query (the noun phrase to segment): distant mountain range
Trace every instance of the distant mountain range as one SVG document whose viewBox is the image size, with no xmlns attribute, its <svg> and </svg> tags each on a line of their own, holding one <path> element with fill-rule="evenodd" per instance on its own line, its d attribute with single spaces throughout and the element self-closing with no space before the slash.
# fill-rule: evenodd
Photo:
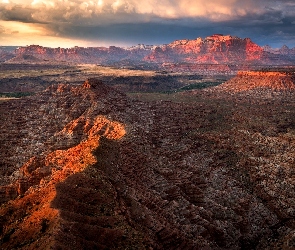
<svg viewBox="0 0 295 250">
<path fill-rule="evenodd" d="M 260 65 L 295 65 L 295 48 L 289 49 L 286 45 L 279 49 L 274 49 L 269 46 L 262 47 L 256 44 L 249 38 L 243 39 L 235 36 L 215 34 L 204 39 L 198 38 L 194 40 L 177 40 L 172 43 L 158 46 L 141 44 L 127 48 L 123 48 L 114 46 L 106 47 L 92 47 L 54 48 L 43 47 L 38 45 L 32 45 L 18 48 L 13 52 L 0 48 L 0 60 L 15 63 L 22 63 L 25 61 L 35 62 L 44 61 L 61 61 L 77 63 L 90 63 L 112 65 L 116 64 L 121 66 L 141 64 L 155 64 L 164 68 L 171 70 L 179 69 L 184 70 L 193 70 L 197 67 L 201 68 L 201 65 L 226 65 L 226 67 L 242 67 Z M 227 68 L 223 70 L 231 70 Z"/>
<path fill-rule="evenodd" d="M 284 45 L 280 48 L 275 49 L 270 47 L 271 46 L 267 45 L 262 47 L 264 50 L 265 51 L 273 54 L 278 55 L 286 59 L 288 59 L 294 61 L 295 55 L 295 47 L 293 48 L 289 48 L 288 46 Z"/>
</svg>

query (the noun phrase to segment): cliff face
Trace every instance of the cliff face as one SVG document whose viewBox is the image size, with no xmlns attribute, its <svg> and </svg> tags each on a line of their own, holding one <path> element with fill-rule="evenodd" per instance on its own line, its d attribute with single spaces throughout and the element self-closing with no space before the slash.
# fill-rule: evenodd
<svg viewBox="0 0 295 250">
<path fill-rule="evenodd" d="M 205 92 L 200 96 L 194 96 L 194 102 L 143 102 L 131 99 L 94 79 L 90 79 L 80 86 L 75 87 L 64 84 L 52 86 L 40 94 L 24 99 L 0 103 L 0 157 L 1 174 L 0 203 L 0 244 L 3 249 L 144 249 L 242 249 L 280 249 L 281 244 L 290 249 L 294 241 L 294 172 L 291 168 L 294 164 L 294 96 L 271 101 L 272 109 L 269 103 L 254 103 L 256 99 L 250 101 L 221 96 L 215 97 Z"/>
<path fill-rule="evenodd" d="M 77 47 L 65 49 L 63 48 L 48 48 L 36 45 L 18 48 L 16 51 L 17 56 L 25 55 L 28 56 L 33 56 L 39 59 L 46 60 L 52 60 L 69 61 L 79 63 L 100 63 L 109 64 L 121 62 L 135 63 L 153 63 L 160 64 L 164 63 L 185 64 L 189 63 L 194 65 L 207 64 L 226 64 L 243 66 L 244 65 L 268 65 L 291 64 L 295 62 L 288 57 L 282 57 L 271 51 L 261 47 L 254 43 L 248 38 L 243 39 L 228 35 L 220 35 L 216 34 L 205 38 L 198 38 L 194 40 L 178 40 L 166 45 L 156 46 L 147 46 L 141 45 L 132 47 L 127 49 L 111 46 L 109 48 L 101 47 L 93 47 L 87 48 Z M 174 68 L 181 69 L 182 65 L 174 65 Z"/>
<path fill-rule="evenodd" d="M 162 62 L 192 62 L 200 64 L 257 64 L 274 63 L 268 57 L 262 48 L 256 44 L 252 42 L 249 38 L 243 39 L 237 37 L 218 35 L 214 35 L 203 39 L 199 38 L 195 40 L 179 40 L 158 48 L 150 55 L 144 58 L 149 61 Z"/>
</svg>

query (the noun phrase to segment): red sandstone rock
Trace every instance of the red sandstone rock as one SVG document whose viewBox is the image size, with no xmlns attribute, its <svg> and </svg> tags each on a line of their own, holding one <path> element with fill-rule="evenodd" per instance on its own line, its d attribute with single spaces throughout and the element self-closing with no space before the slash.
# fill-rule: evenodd
<svg viewBox="0 0 295 250">
<path fill-rule="evenodd" d="M 233 78 L 225 83 L 217 87 L 217 89 L 221 89 L 226 90 L 232 92 L 238 92 L 258 89 L 262 90 L 285 91 L 295 91 L 295 73 L 292 71 L 287 72 L 281 71 L 239 71 L 237 76 Z"/>
<path fill-rule="evenodd" d="M 85 48 L 81 47 L 67 48 L 48 48 L 36 45 L 32 45 L 25 47 L 21 47 L 16 50 L 16 58 L 10 62 L 23 62 L 24 56 L 33 58 L 32 61 L 43 60 L 50 60 L 67 61 L 77 63 L 97 63 L 110 64 L 123 62 L 127 62 L 131 65 L 145 62 L 160 63 L 172 63 L 212 64 L 239 65 L 240 68 L 245 65 L 279 65 L 283 64 L 294 65 L 294 56 L 290 56 L 294 49 L 287 51 L 285 47 L 279 51 L 270 51 L 269 49 L 260 47 L 248 38 L 243 39 L 233 36 L 216 34 L 202 39 L 201 37 L 194 40 L 177 40 L 167 45 L 155 46 L 140 46 L 128 48 L 128 49 L 111 46 L 109 48 L 101 47 L 93 47 Z"/>
<path fill-rule="evenodd" d="M 264 64 L 270 62 L 266 55 L 261 47 L 251 41 L 249 38 L 243 39 L 237 37 L 218 35 L 214 35 L 203 39 L 199 38 L 195 40 L 179 40 L 155 49 L 153 53 L 145 58 L 147 61 L 162 62 L 188 62 L 200 64 L 233 64 L 256 63 Z"/>
</svg>

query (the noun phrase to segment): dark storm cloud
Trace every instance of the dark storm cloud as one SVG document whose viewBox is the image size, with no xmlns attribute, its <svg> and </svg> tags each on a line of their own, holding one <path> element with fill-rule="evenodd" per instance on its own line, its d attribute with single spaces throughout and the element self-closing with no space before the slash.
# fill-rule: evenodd
<svg viewBox="0 0 295 250">
<path fill-rule="evenodd" d="M 293 10 L 289 9 L 288 13 L 284 12 L 280 10 L 272 10 L 265 13 L 261 15 L 255 15 L 251 14 L 243 17 L 238 20 L 219 23 L 219 27 L 222 29 L 224 28 L 228 30 L 232 34 L 243 37 L 247 36 L 253 39 L 257 43 L 261 45 L 269 44 L 270 45 L 276 47 L 282 46 L 284 44 L 289 45 L 287 46 L 295 47 L 295 12 L 293 7 Z"/>
<path fill-rule="evenodd" d="M 271 19 L 267 16 L 264 18 L 260 17 L 255 19 L 249 16 L 249 19 L 245 17 L 241 20 L 218 22 L 209 22 L 205 20 L 188 19 L 184 20 L 178 20 L 167 22 L 132 23 L 104 25 L 87 27 L 81 26 L 66 26 L 52 27 L 54 31 L 60 33 L 67 37 L 77 38 L 82 37 L 92 41 L 108 40 L 114 45 L 128 44 L 131 45 L 140 43 L 151 44 L 159 44 L 168 43 L 178 39 L 194 39 L 198 37 L 205 37 L 215 33 L 228 34 L 244 38 L 249 37 L 256 43 L 262 46 L 267 44 L 275 47 L 279 47 L 285 44 L 291 47 L 295 47 L 295 36 L 294 31 L 295 25 L 291 23 L 295 20 L 289 18 L 287 21 L 278 17 L 272 17 Z"/>
<path fill-rule="evenodd" d="M 0 5 L 0 20 L 36 24 L 42 24 L 49 34 L 70 39 L 85 39 L 93 41 L 107 41 L 111 44 L 129 44 L 144 43 L 155 44 L 168 43 L 176 39 L 204 37 L 216 33 L 230 34 L 250 38 L 261 45 L 269 44 L 275 46 L 285 44 L 295 47 L 295 1 L 257 0 L 207 0 L 197 0 L 193 1 L 187 0 L 159 0 L 142 1 L 128 0 L 98 0 L 94 1 L 80 0 L 24 0 L 13 3 L 8 0 L 3 1 Z"/>
<path fill-rule="evenodd" d="M 25 23 L 31 23 L 38 22 L 32 18 L 31 14 L 33 10 L 33 9 L 21 7 L 21 6 L 16 5 L 9 8 L 5 8 L 6 6 L 2 4 L 1 6 L 0 4 L 0 20 L 9 21 L 17 21 Z"/>
</svg>

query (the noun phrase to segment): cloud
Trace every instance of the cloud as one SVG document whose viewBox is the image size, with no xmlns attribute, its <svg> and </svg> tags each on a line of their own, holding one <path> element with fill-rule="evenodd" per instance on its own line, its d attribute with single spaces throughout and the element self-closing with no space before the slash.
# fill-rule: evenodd
<svg viewBox="0 0 295 250">
<path fill-rule="evenodd" d="M 193 19 L 204 19 L 208 21 L 218 22 L 232 20 L 237 20 L 244 17 L 264 15 L 267 13 L 279 12 L 282 17 L 294 16 L 295 12 L 295 6 L 291 1 L 257 0 L 205 0 L 178 0 L 151 0 L 147 1 L 129 0 L 29 0 L 2 0 L 0 7 L 0 20 L 27 22 L 36 23 L 65 23 L 83 26 L 89 26 L 126 23 L 153 22 L 160 19 L 164 20 Z"/>
<path fill-rule="evenodd" d="M 0 25 L 0 34 L 4 33 L 5 31 L 5 30 L 4 26 Z"/>
<path fill-rule="evenodd" d="M 197 0 L 193 1 L 189 0 L 159 0 L 142 1 L 134 0 L 93 0 L 89 1 L 85 0 L 37 0 L 16 2 L 12 0 L 2 0 L 0 7 L 2 20 L 14 20 L 46 23 L 47 22 L 65 22 L 82 25 L 96 25 L 108 23 L 127 23 L 137 21 L 144 22 L 158 18 L 169 19 L 194 18 L 203 18 L 213 21 L 218 21 L 233 20 L 251 14 L 255 14 L 259 15 L 267 12 L 269 7 L 288 13 L 290 9 L 282 9 L 277 1 L 255 0 L 210 0 L 212 1 Z M 286 5 L 293 7 L 292 2 L 286 1 Z"/>
<path fill-rule="evenodd" d="M 39 36 L 55 38 L 62 37 L 66 39 L 89 39 L 93 41 L 112 41 L 119 40 L 126 43 L 137 42 L 153 43 L 168 42 L 174 39 L 187 38 L 192 38 L 209 35 L 213 33 L 223 33 L 250 37 L 254 36 L 262 43 L 272 36 L 279 40 L 286 39 L 295 39 L 294 35 L 295 13 L 295 2 L 290 0 L 215 0 L 153 0 L 143 1 L 133 0 L 0 0 L 0 19 L 5 30 L 19 31 L 18 36 L 32 34 L 19 29 L 12 29 L 11 23 L 28 24 L 33 29 L 37 29 Z M 277 30 L 282 31 L 282 38 L 278 35 Z M 26 26 L 27 32 L 30 27 Z M 32 31 L 35 35 L 38 33 Z"/>
</svg>

